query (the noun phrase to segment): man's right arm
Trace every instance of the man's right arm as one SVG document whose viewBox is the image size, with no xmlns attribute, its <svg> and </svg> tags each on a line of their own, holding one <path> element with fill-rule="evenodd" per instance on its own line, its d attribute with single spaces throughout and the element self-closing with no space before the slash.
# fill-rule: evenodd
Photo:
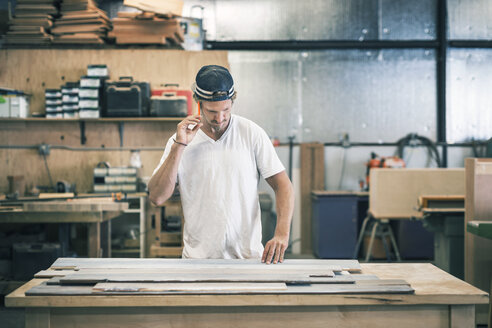
<svg viewBox="0 0 492 328">
<path fill-rule="evenodd" d="M 202 125 L 200 115 L 196 115 L 194 116 L 189 116 L 179 123 L 177 127 L 176 138 L 171 146 L 170 152 L 164 162 L 155 174 L 153 175 L 148 184 L 149 198 L 153 204 L 158 206 L 163 204 L 173 194 L 176 183 L 179 164 L 181 160 L 183 152 L 186 146 L 191 142 Z M 195 125 L 191 130 L 189 127 L 190 125 Z"/>
<path fill-rule="evenodd" d="M 158 206 L 162 205 L 166 200 L 170 198 L 174 191 L 176 183 L 178 168 L 185 146 L 177 143 L 171 145 L 170 152 L 164 162 L 156 173 L 153 175 L 148 184 L 149 196 L 150 201 L 155 205 Z"/>
</svg>

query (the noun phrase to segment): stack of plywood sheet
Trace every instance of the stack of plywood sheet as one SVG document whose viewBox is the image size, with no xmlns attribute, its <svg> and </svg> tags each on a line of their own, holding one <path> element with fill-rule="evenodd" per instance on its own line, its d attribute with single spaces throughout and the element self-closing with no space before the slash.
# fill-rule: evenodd
<svg viewBox="0 0 492 328">
<path fill-rule="evenodd" d="M 64 0 L 61 6 L 61 17 L 55 20 L 51 31 L 54 36 L 53 43 L 104 43 L 107 36 L 107 32 L 111 29 L 111 23 L 105 12 L 98 8 L 94 0 Z"/>
<path fill-rule="evenodd" d="M 171 16 L 181 16 L 183 9 L 183 0 L 124 0 L 123 5 L 136 8 L 146 12 L 150 12 L 158 14 L 166 15 Z"/>
<path fill-rule="evenodd" d="M 361 273 L 361 268 L 357 260 L 286 260 L 282 263 L 271 265 L 264 264 L 257 260 L 211 260 L 189 259 L 104 259 L 60 258 L 49 269 L 36 274 L 35 278 L 51 278 L 27 291 L 25 295 L 114 295 L 127 294 L 131 295 L 150 294 L 275 294 L 279 293 L 302 294 L 405 293 L 415 292 L 406 281 L 393 279 L 383 280 L 375 276 Z"/>
<path fill-rule="evenodd" d="M 176 45 L 180 45 L 184 40 L 184 32 L 177 20 L 166 16 L 147 12 L 139 13 L 135 13 L 119 12 L 117 18 L 113 19 L 113 30 L 110 34 L 110 37 L 114 38 L 117 44 L 143 44 Z"/>
<path fill-rule="evenodd" d="M 17 0 L 14 12 L 14 18 L 9 20 L 9 29 L 5 37 L 6 43 L 13 44 L 38 44 L 49 43 L 52 39 L 52 35 L 49 34 L 52 23 L 53 17 L 58 14 L 58 4 L 59 0 Z"/>
</svg>

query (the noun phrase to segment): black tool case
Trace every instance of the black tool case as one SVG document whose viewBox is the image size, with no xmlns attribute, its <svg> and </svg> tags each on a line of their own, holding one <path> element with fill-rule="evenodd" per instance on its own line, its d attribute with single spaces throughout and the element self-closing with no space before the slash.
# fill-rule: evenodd
<svg viewBox="0 0 492 328">
<path fill-rule="evenodd" d="M 13 246 L 12 258 L 13 264 L 12 272 L 15 280 L 29 280 L 33 278 L 34 274 L 42 270 L 48 269 L 54 261 L 62 255 L 60 244 L 48 243 L 15 243 Z"/>
<path fill-rule="evenodd" d="M 106 105 L 103 111 L 103 116 L 108 117 L 141 117 L 148 116 L 150 97 L 150 84 L 147 82 L 135 82 L 132 77 L 120 77 L 119 81 L 108 81 L 105 85 L 105 93 Z"/>
<path fill-rule="evenodd" d="M 164 93 L 160 96 L 152 96 L 151 99 L 150 116 L 163 117 L 186 117 L 188 113 L 188 109 L 187 98 L 184 96 L 179 96 L 174 92 L 167 92 L 169 93 Z"/>
</svg>

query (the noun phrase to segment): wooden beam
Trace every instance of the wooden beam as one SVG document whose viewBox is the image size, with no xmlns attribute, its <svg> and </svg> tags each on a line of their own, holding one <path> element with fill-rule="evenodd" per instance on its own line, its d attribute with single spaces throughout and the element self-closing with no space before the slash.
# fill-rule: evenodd
<svg viewBox="0 0 492 328">
<path fill-rule="evenodd" d="M 325 190 L 324 157 L 324 148 L 323 144 L 317 143 L 303 143 L 300 150 L 301 162 L 301 237 L 301 252 L 304 254 L 312 254 L 312 209 L 311 192 L 314 190 Z"/>
</svg>

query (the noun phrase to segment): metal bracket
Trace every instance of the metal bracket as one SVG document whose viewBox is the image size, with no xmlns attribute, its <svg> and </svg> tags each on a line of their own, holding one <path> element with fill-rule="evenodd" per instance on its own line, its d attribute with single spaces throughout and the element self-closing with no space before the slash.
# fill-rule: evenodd
<svg viewBox="0 0 492 328">
<path fill-rule="evenodd" d="M 80 141 L 82 145 L 85 145 L 87 140 L 85 132 L 85 121 L 81 121 L 79 122 L 80 128 Z"/>
<path fill-rule="evenodd" d="M 123 122 L 119 122 L 119 131 L 120 143 L 120 147 L 123 147 L 124 129 L 124 124 Z"/>
</svg>

